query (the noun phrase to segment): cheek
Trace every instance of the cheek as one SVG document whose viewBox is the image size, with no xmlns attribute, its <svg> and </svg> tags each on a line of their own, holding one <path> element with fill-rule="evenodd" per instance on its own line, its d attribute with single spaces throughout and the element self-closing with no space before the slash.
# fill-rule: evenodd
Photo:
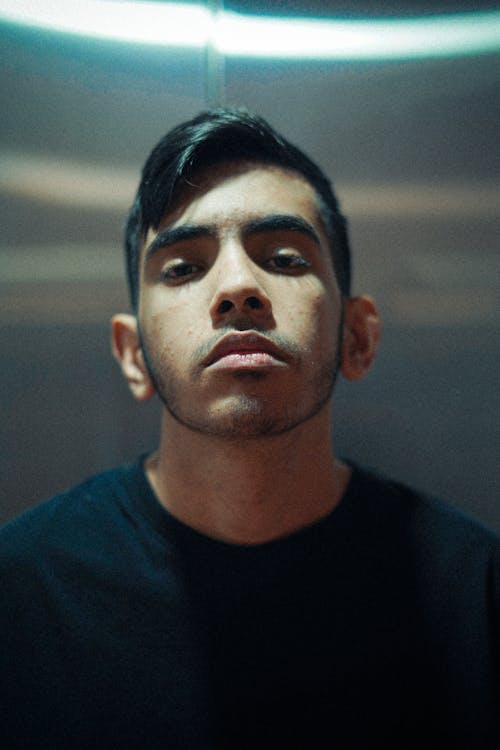
<svg viewBox="0 0 500 750">
<path fill-rule="evenodd" d="M 142 311 L 142 318 L 146 323 L 141 328 L 145 344 L 151 356 L 155 358 L 159 366 L 163 366 L 170 371 L 183 371 L 189 364 L 192 353 L 199 344 L 200 330 L 200 324 L 196 320 L 196 312 L 187 308 L 185 304 L 165 305 L 149 305 L 145 304 Z"/>
<path fill-rule="evenodd" d="M 186 306 L 176 301 L 166 299 L 159 286 L 146 297 L 145 295 L 141 309 L 141 319 L 146 322 L 148 330 L 154 338 L 159 337 L 159 341 L 172 336 L 181 328 L 186 325 Z"/>
<path fill-rule="evenodd" d="M 311 281 L 301 295 L 294 297 L 296 304 L 288 305 L 286 317 L 289 325 L 293 327 L 298 337 L 306 344 L 314 345 L 318 340 L 326 344 L 337 331 L 340 314 L 340 304 L 337 296 L 319 282 Z"/>
</svg>

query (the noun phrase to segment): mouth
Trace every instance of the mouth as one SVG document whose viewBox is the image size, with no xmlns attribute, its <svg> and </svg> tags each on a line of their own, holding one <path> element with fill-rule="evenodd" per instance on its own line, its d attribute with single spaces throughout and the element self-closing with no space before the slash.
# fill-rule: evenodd
<svg viewBox="0 0 500 750">
<path fill-rule="evenodd" d="M 270 339 L 253 332 L 245 332 L 225 335 L 210 352 L 204 363 L 205 367 L 233 370 L 238 369 L 258 369 L 283 366 L 286 364 L 286 356 Z"/>
</svg>

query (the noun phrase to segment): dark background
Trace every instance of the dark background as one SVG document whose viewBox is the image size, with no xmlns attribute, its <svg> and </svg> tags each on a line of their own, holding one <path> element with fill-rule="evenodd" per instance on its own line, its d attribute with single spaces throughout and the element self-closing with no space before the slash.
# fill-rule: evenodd
<svg viewBox="0 0 500 750">
<path fill-rule="evenodd" d="M 0 24 L 1 44 L 0 192 L 1 448 L 0 522 L 90 473 L 130 459 L 156 445 L 159 405 L 135 405 L 108 350 L 108 319 L 113 312 L 128 309 L 121 246 L 123 220 L 146 155 L 165 131 L 214 100 L 257 110 L 320 163 L 333 180 L 351 225 L 356 291 L 375 295 L 384 321 L 383 342 L 374 370 L 364 383 L 339 383 L 335 410 L 338 451 L 433 492 L 500 529 L 499 480 L 498 338 L 500 54 L 429 60 L 351 63 L 237 59 L 216 60 L 218 79 L 208 79 L 205 52 L 170 50 L 87 40 Z M 353 18 L 445 13 L 467 10 L 462 2 L 395 3 L 227 2 L 225 8 L 276 14 Z"/>
</svg>

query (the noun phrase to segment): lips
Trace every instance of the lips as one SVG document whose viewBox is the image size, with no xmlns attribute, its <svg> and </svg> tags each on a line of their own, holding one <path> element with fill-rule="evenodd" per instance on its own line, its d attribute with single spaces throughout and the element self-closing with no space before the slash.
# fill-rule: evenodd
<svg viewBox="0 0 500 750">
<path fill-rule="evenodd" d="M 282 362 L 286 362 L 286 355 L 273 342 L 264 336 L 251 332 L 246 333 L 236 333 L 228 334 L 221 339 L 211 351 L 203 364 L 208 367 L 226 358 L 234 364 L 240 359 L 242 364 L 264 364 L 268 361 L 275 360 Z M 263 355 L 260 359 L 258 355 Z"/>
</svg>

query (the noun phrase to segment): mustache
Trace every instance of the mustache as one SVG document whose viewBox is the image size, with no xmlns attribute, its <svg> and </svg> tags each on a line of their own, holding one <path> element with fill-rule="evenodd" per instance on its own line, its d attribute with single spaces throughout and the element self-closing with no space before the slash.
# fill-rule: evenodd
<svg viewBox="0 0 500 750">
<path fill-rule="evenodd" d="M 204 362 L 214 348 L 224 336 L 228 334 L 241 333 L 254 333 L 263 336 L 271 342 L 286 356 L 293 360 L 298 360 L 302 357 L 300 347 L 287 337 L 253 325 L 248 327 L 228 326 L 220 330 L 196 348 L 191 357 L 191 364 L 195 367 L 202 367 L 201 363 Z"/>
</svg>

